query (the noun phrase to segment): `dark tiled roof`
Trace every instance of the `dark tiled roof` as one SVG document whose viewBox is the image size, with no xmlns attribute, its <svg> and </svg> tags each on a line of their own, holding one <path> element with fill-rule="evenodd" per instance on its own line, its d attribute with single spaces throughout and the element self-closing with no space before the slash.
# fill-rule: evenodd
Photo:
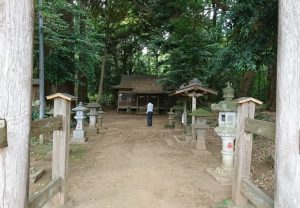
<svg viewBox="0 0 300 208">
<path fill-rule="evenodd" d="M 217 91 L 211 89 L 203 86 L 202 85 L 200 81 L 194 78 L 188 85 L 184 85 L 180 86 L 180 88 L 176 90 L 176 91 L 171 94 L 171 96 L 174 95 L 182 95 L 184 96 L 188 94 L 189 93 L 193 92 L 203 94 L 209 93 L 212 94 L 217 95 Z"/>
<path fill-rule="evenodd" d="M 119 89 L 131 89 L 133 93 L 150 93 L 148 94 L 155 93 L 166 93 L 163 88 L 163 86 L 157 83 L 158 78 L 156 76 L 142 75 L 122 75 L 121 79 L 121 83 L 118 85 L 112 86 L 112 88 Z"/>
</svg>

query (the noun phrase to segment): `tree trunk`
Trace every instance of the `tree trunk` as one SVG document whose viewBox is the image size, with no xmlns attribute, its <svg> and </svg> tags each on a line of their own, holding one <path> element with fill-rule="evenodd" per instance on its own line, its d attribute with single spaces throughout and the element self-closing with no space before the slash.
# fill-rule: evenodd
<svg viewBox="0 0 300 208">
<path fill-rule="evenodd" d="M 270 110 L 275 111 L 276 109 L 276 81 L 277 71 L 276 64 L 273 64 L 273 65 L 269 67 L 269 71 L 268 76 L 269 87 L 268 91 L 269 91 L 268 95 L 267 108 Z"/>
<path fill-rule="evenodd" d="M 0 118 L 6 120 L 7 124 L 7 134 L 8 146 L 0 149 L 0 208 L 26 208 L 28 203 L 28 189 L 29 167 L 29 140 L 31 116 L 31 92 L 33 45 L 33 25 L 34 9 L 32 0 L 26 0 L 22 1 L 14 0 L 1 0 L 0 3 L 0 101 Z"/>
<path fill-rule="evenodd" d="M 102 97 L 104 82 L 105 69 L 107 57 L 107 50 L 105 49 L 102 61 L 101 68 L 100 80 L 99 85 L 99 90 L 98 92 L 97 103 L 101 104 L 100 103 L 102 99 Z"/>
<path fill-rule="evenodd" d="M 275 208 L 292 208 L 299 207 L 300 201 L 300 158 L 299 154 L 300 112 L 300 95 L 299 91 L 300 87 L 300 41 L 299 37 L 300 31 L 300 1 L 294 0 L 279 0 L 279 23 L 278 54 L 277 95 L 276 129 L 275 166 L 276 168 L 275 175 Z"/>
<path fill-rule="evenodd" d="M 256 73 L 252 71 L 246 71 L 244 74 L 243 80 L 241 82 L 240 87 L 240 91 L 239 96 L 242 97 L 246 97 L 248 96 L 248 92 L 254 77 L 255 77 Z"/>
</svg>

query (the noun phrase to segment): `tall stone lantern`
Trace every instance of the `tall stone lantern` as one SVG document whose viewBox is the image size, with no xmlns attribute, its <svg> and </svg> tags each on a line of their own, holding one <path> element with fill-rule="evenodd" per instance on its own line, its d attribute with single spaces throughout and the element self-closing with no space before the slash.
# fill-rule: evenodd
<svg viewBox="0 0 300 208">
<path fill-rule="evenodd" d="M 221 137 L 222 143 L 222 152 L 221 150 L 222 158 L 222 166 L 215 169 L 210 168 L 206 170 L 217 179 L 216 180 L 220 182 L 225 185 L 231 184 L 233 164 L 234 154 L 234 142 L 236 135 L 236 131 L 237 109 L 237 104 L 233 101 L 234 95 L 234 90 L 228 81 L 227 87 L 223 89 L 223 96 L 225 100 L 220 102 L 217 104 L 211 104 L 211 110 L 219 112 L 218 123 L 220 125 L 213 130 Z"/>
<path fill-rule="evenodd" d="M 98 129 L 96 125 L 97 113 L 97 108 L 98 108 L 101 106 L 97 103 L 89 103 L 86 107 L 90 109 L 90 111 L 87 115 L 89 116 L 89 121 L 88 134 L 91 135 L 97 135 L 98 133 Z"/>
<path fill-rule="evenodd" d="M 87 108 L 83 106 L 82 102 L 80 102 L 78 106 L 72 109 L 73 112 L 74 110 L 76 114 L 74 118 L 75 118 L 77 122 L 75 130 L 73 130 L 73 136 L 71 142 L 76 143 L 85 143 L 87 140 L 86 131 L 85 133 L 84 126 L 84 119 L 86 118 L 85 113 L 85 112 L 87 109 Z"/>
</svg>

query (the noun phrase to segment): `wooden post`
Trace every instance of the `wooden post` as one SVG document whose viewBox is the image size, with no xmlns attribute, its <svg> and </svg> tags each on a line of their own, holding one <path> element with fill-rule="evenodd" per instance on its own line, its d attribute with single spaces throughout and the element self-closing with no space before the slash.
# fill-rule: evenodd
<svg viewBox="0 0 300 208">
<path fill-rule="evenodd" d="M 52 169 L 52 179 L 61 178 L 61 191 L 57 196 L 53 198 L 53 203 L 56 205 L 64 205 L 67 200 L 67 193 L 68 187 L 67 189 L 68 174 L 69 152 L 70 128 L 70 119 L 71 105 L 71 101 L 76 99 L 76 97 L 67 94 L 57 93 L 46 98 L 48 99 L 54 99 L 54 116 L 58 116 L 58 115 L 62 116 L 62 129 L 53 131 L 53 146 Z"/>
<path fill-rule="evenodd" d="M 161 96 L 157 95 L 157 103 L 158 115 L 159 113 L 159 97 Z"/>
<path fill-rule="evenodd" d="M 136 112 L 139 112 L 139 97 L 140 96 L 136 95 Z"/>
<path fill-rule="evenodd" d="M 26 208 L 28 204 L 29 157 L 29 141 L 31 117 L 32 62 L 33 52 L 33 25 L 34 9 L 32 0 L 26 0 L 22 1 L 14 0 L 1 0 L 0 3 L 0 118 L 6 121 L 6 137 L 8 146 L 4 143 L 0 149 L 0 208 Z"/>
<path fill-rule="evenodd" d="M 187 126 L 187 101 L 188 100 L 184 99 L 184 126 Z"/>
<path fill-rule="evenodd" d="M 250 177 L 251 158 L 252 150 L 252 141 L 253 133 L 245 133 L 245 118 L 254 118 L 255 108 L 255 103 L 260 104 L 262 103 L 254 99 L 244 98 L 236 100 L 238 104 L 237 119 L 236 135 L 235 150 L 234 166 L 233 170 L 232 191 L 232 199 L 235 204 L 242 207 L 246 206 L 248 200 L 241 192 L 240 187 L 241 183 L 241 179 L 244 178 L 249 179 Z"/>
<path fill-rule="evenodd" d="M 194 94 L 192 97 L 192 112 L 196 110 L 196 97 Z M 194 127 L 195 123 L 195 116 L 192 116 L 192 124 Z"/>
<path fill-rule="evenodd" d="M 300 1 L 292 0 L 279 0 L 279 29 L 277 69 L 277 95 L 276 128 L 275 167 L 276 167 L 275 174 L 275 208 L 290 208 L 299 207 L 300 201 L 300 154 L 299 150 L 300 128 L 300 95 L 299 91 L 300 87 L 300 40 L 299 36 L 300 32 Z"/>
</svg>

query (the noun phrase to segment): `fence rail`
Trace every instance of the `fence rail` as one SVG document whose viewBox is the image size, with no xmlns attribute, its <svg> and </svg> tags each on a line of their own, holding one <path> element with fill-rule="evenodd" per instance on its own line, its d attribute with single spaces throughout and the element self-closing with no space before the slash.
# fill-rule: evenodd
<svg viewBox="0 0 300 208">
<path fill-rule="evenodd" d="M 42 120 L 33 121 L 31 124 L 31 136 L 38 136 L 42 134 L 44 134 L 50 132 L 54 130 L 57 130 L 61 128 L 62 124 L 62 116 L 57 116 L 55 117 L 42 119 Z"/>
<path fill-rule="evenodd" d="M 29 208 L 40 208 L 42 207 L 50 201 L 56 194 L 60 192 L 61 186 L 61 179 L 62 178 L 58 177 L 49 182 L 47 186 L 42 189 L 34 194 L 30 196 L 29 203 Z"/>
<path fill-rule="evenodd" d="M 272 199 L 257 187 L 251 182 L 248 179 L 242 178 L 240 189 L 243 194 L 258 208 L 272 208 L 274 207 L 274 203 Z"/>
<path fill-rule="evenodd" d="M 7 131 L 6 127 L 2 127 L 4 128 L 0 128 L 0 148 L 6 147 L 7 145 Z"/>
<path fill-rule="evenodd" d="M 269 208 L 274 207 L 274 201 L 261 190 L 261 189 L 248 180 L 251 178 L 251 172 L 252 144 L 253 134 L 255 134 L 266 137 L 271 139 L 275 139 L 275 124 L 271 122 L 263 121 L 254 119 L 255 109 L 255 104 L 260 104 L 260 102 L 256 102 L 255 99 L 244 98 L 239 100 L 238 104 L 237 121 L 238 119 L 237 131 L 234 166 L 233 175 L 232 198 L 234 203 L 239 207 L 247 207 L 250 201 L 256 208 Z"/>
<path fill-rule="evenodd" d="M 259 120 L 247 118 L 245 118 L 245 131 L 251 133 L 266 137 L 270 139 L 274 139 L 275 137 L 275 123 L 266 121 Z"/>
</svg>

